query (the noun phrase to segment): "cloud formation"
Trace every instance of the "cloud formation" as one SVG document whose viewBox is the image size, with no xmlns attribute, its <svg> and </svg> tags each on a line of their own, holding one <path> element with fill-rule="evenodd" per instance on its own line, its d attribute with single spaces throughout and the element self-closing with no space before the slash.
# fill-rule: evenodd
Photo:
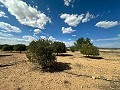
<svg viewBox="0 0 120 90">
<path fill-rule="evenodd" d="M 72 1 L 73 0 L 64 0 L 64 5 L 69 6 Z"/>
<path fill-rule="evenodd" d="M 116 26 L 120 24 L 118 21 L 102 21 L 98 22 L 95 26 L 102 28 L 106 28 L 104 29 L 110 28 Z"/>
<path fill-rule="evenodd" d="M 35 29 L 34 32 L 34 34 L 38 34 L 42 31 L 39 29 Z"/>
<path fill-rule="evenodd" d="M 12 13 L 13 17 L 14 15 L 15 17 L 21 24 L 33 27 L 36 27 L 40 29 L 44 29 L 46 24 L 47 24 L 48 21 L 50 23 L 51 22 L 50 18 L 45 15 L 45 14 L 40 11 L 39 12 L 36 8 L 29 6 L 31 5 L 27 5 L 27 3 L 21 0 L 0 0 L 1 3 L 7 8 L 11 15 Z"/>
<path fill-rule="evenodd" d="M 28 36 L 23 36 L 23 39 L 26 41 L 30 42 L 34 40 L 36 40 L 36 38 L 32 36 L 26 35 Z"/>
<path fill-rule="evenodd" d="M 0 36 L 6 37 L 10 37 L 14 35 L 11 34 L 0 32 Z"/>
<path fill-rule="evenodd" d="M 66 28 L 64 27 L 63 26 L 61 32 L 62 30 L 63 34 L 67 34 L 68 33 L 69 34 L 75 32 L 77 30 L 74 30 L 70 27 Z"/>
<path fill-rule="evenodd" d="M 0 9 L 0 17 L 3 17 L 8 18 L 8 16 L 6 16 L 6 14 L 2 11 Z"/>
<path fill-rule="evenodd" d="M 6 32 L 10 32 L 21 33 L 21 31 L 18 27 L 10 25 L 10 24 L 4 22 L 0 22 L 0 29 L 3 29 L 0 31 Z"/>
<path fill-rule="evenodd" d="M 63 21 L 69 25 L 69 26 L 73 26 L 76 27 L 80 22 L 85 23 L 96 17 L 96 16 L 93 15 L 88 12 L 85 14 L 79 14 L 81 15 L 76 14 L 72 14 L 71 15 L 69 14 L 68 14 L 64 13 L 66 14 L 62 14 L 61 13 L 60 18 L 65 20 Z"/>
</svg>

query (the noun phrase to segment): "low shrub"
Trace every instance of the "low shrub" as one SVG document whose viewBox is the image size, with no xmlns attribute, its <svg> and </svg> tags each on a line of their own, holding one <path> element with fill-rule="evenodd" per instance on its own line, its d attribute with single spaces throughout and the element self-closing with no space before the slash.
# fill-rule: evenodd
<svg viewBox="0 0 120 90">
<path fill-rule="evenodd" d="M 33 41 L 29 44 L 26 55 L 27 55 L 27 57 L 31 62 L 36 63 L 42 67 L 40 68 L 44 68 L 43 69 L 48 67 L 54 63 L 56 59 L 56 57 L 53 53 L 53 48 L 52 50 L 51 42 L 47 40 L 41 39 L 37 41 Z"/>
</svg>

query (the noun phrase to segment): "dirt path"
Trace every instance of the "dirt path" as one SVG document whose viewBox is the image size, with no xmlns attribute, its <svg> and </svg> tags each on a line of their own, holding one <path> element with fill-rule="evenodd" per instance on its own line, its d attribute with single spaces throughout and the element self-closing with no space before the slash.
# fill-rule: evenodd
<svg viewBox="0 0 120 90">
<path fill-rule="evenodd" d="M 102 55 L 103 59 L 91 59 L 83 57 L 79 52 L 71 53 L 73 52 L 69 52 L 67 53 L 71 55 L 61 56 L 57 56 L 57 61 L 61 63 L 59 64 L 63 67 L 61 68 L 65 71 L 59 71 L 51 73 L 49 72 L 42 72 L 38 69 L 40 68 L 36 68 L 35 65 L 29 62 L 28 61 L 24 53 L 21 54 L 17 53 L 12 53 L 11 52 L 12 56 L 0 57 L 0 64 L 4 65 L 13 63 L 15 64 L 7 66 L 1 67 L 0 68 L 0 90 L 120 90 L 120 58 L 119 53 L 107 54 L 109 53 L 101 53 L 101 57 Z"/>
</svg>

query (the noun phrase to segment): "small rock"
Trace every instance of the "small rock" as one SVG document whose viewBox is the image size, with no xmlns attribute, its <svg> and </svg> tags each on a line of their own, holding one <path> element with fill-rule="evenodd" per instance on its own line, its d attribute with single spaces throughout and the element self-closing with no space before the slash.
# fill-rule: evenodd
<svg viewBox="0 0 120 90">
<path fill-rule="evenodd" d="M 93 75 L 92 78 L 92 79 L 96 79 Z"/>
</svg>

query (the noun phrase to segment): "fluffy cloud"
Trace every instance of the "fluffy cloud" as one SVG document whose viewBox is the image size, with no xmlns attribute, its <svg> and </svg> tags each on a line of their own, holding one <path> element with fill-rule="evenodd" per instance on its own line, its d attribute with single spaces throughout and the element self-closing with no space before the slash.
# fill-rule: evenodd
<svg viewBox="0 0 120 90">
<path fill-rule="evenodd" d="M 30 42 L 34 40 L 36 40 L 36 38 L 32 36 L 26 35 L 28 36 L 23 36 L 23 39 L 26 41 Z"/>
<path fill-rule="evenodd" d="M 64 5 L 69 6 L 72 0 L 64 0 Z"/>
<path fill-rule="evenodd" d="M 0 32 L 0 36 L 6 37 L 10 37 L 14 35 L 11 34 L 7 34 L 7 33 Z"/>
<path fill-rule="evenodd" d="M 47 23 L 47 22 L 51 22 L 50 18 L 45 15 L 45 14 L 40 11 L 39 12 L 36 8 L 29 6 L 31 5 L 27 5 L 24 1 L 20 0 L 0 0 L 1 3 L 7 8 L 8 8 L 8 10 L 10 13 L 11 14 L 16 17 L 16 18 L 20 23 L 28 26 L 35 27 L 42 29 L 44 29 L 44 28 Z"/>
<path fill-rule="evenodd" d="M 66 46 L 69 47 L 73 45 L 74 45 L 74 41 L 67 41 L 69 42 L 63 41 L 63 44 L 64 42 Z"/>
<path fill-rule="evenodd" d="M 57 39 L 53 38 L 55 37 L 49 36 L 48 40 L 55 41 Z"/>
<path fill-rule="evenodd" d="M 77 35 L 73 35 L 71 36 L 75 36 Z"/>
<path fill-rule="evenodd" d="M 46 39 L 46 36 L 40 36 L 41 39 Z"/>
<path fill-rule="evenodd" d="M 38 34 L 42 31 L 39 29 L 35 29 L 34 32 L 34 34 Z"/>
<path fill-rule="evenodd" d="M 1 30 L 1 31 L 6 32 L 10 32 L 21 33 L 21 31 L 18 27 L 10 25 L 10 24 L 4 22 L 0 22 L 0 28 L 4 30 Z"/>
<path fill-rule="evenodd" d="M 63 21 L 68 24 L 70 26 L 74 26 L 74 27 L 78 25 L 80 22 L 81 21 L 82 21 L 84 14 L 79 15 L 77 14 L 71 14 L 73 15 L 67 14 L 63 14 L 59 17 L 62 19 L 66 19 Z"/>
<path fill-rule="evenodd" d="M 29 44 L 28 40 L 21 38 L 17 38 L 13 36 L 14 37 L 4 37 L 0 36 L 0 44 L 20 44 L 20 43 L 28 45 Z"/>
<path fill-rule="evenodd" d="M 88 12 L 87 12 L 83 20 L 82 19 L 82 23 L 85 23 L 89 21 L 94 18 L 95 18 L 95 16 L 91 14 Z"/>
<path fill-rule="evenodd" d="M 74 30 L 70 27 L 66 28 L 64 27 L 63 26 L 61 32 L 62 30 L 63 34 L 70 33 L 72 33 L 76 31 L 77 30 Z"/>
<path fill-rule="evenodd" d="M 118 37 L 108 38 L 100 39 L 92 40 L 95 41 L 111 41 L 120 40 L 120 39 L 119 35 Z"/>
<path fill-rule="evenodd" d="M 76 27 L 80 22 L 85 23 L 96 17 L 98 17 L 91 14 L 88 12 L 85 14 L 79 14 L 81 15 L 76 14 L 72 14 L 71 15 L 69 14 L 68 14 L 64 13 L 66 14 L 61 14 L 60 18 L 65 20 L 63 21 L 69 25 L 69 26 L 73 26 Z"/>
<path fill-rule="evenodd" d="M 99 22 L 94 26 L 96 26 L 101 28 L 105 28 L 105 29 L 116 26 L 120 24 L 118 21 L 101 21 Z"/>
<path fill-rule="evenodd" d="M 3 17 L 8 18 L 8 15 L 7 17 L 3 11 L 0 11 L 0 17 Z"/>
</svg>

